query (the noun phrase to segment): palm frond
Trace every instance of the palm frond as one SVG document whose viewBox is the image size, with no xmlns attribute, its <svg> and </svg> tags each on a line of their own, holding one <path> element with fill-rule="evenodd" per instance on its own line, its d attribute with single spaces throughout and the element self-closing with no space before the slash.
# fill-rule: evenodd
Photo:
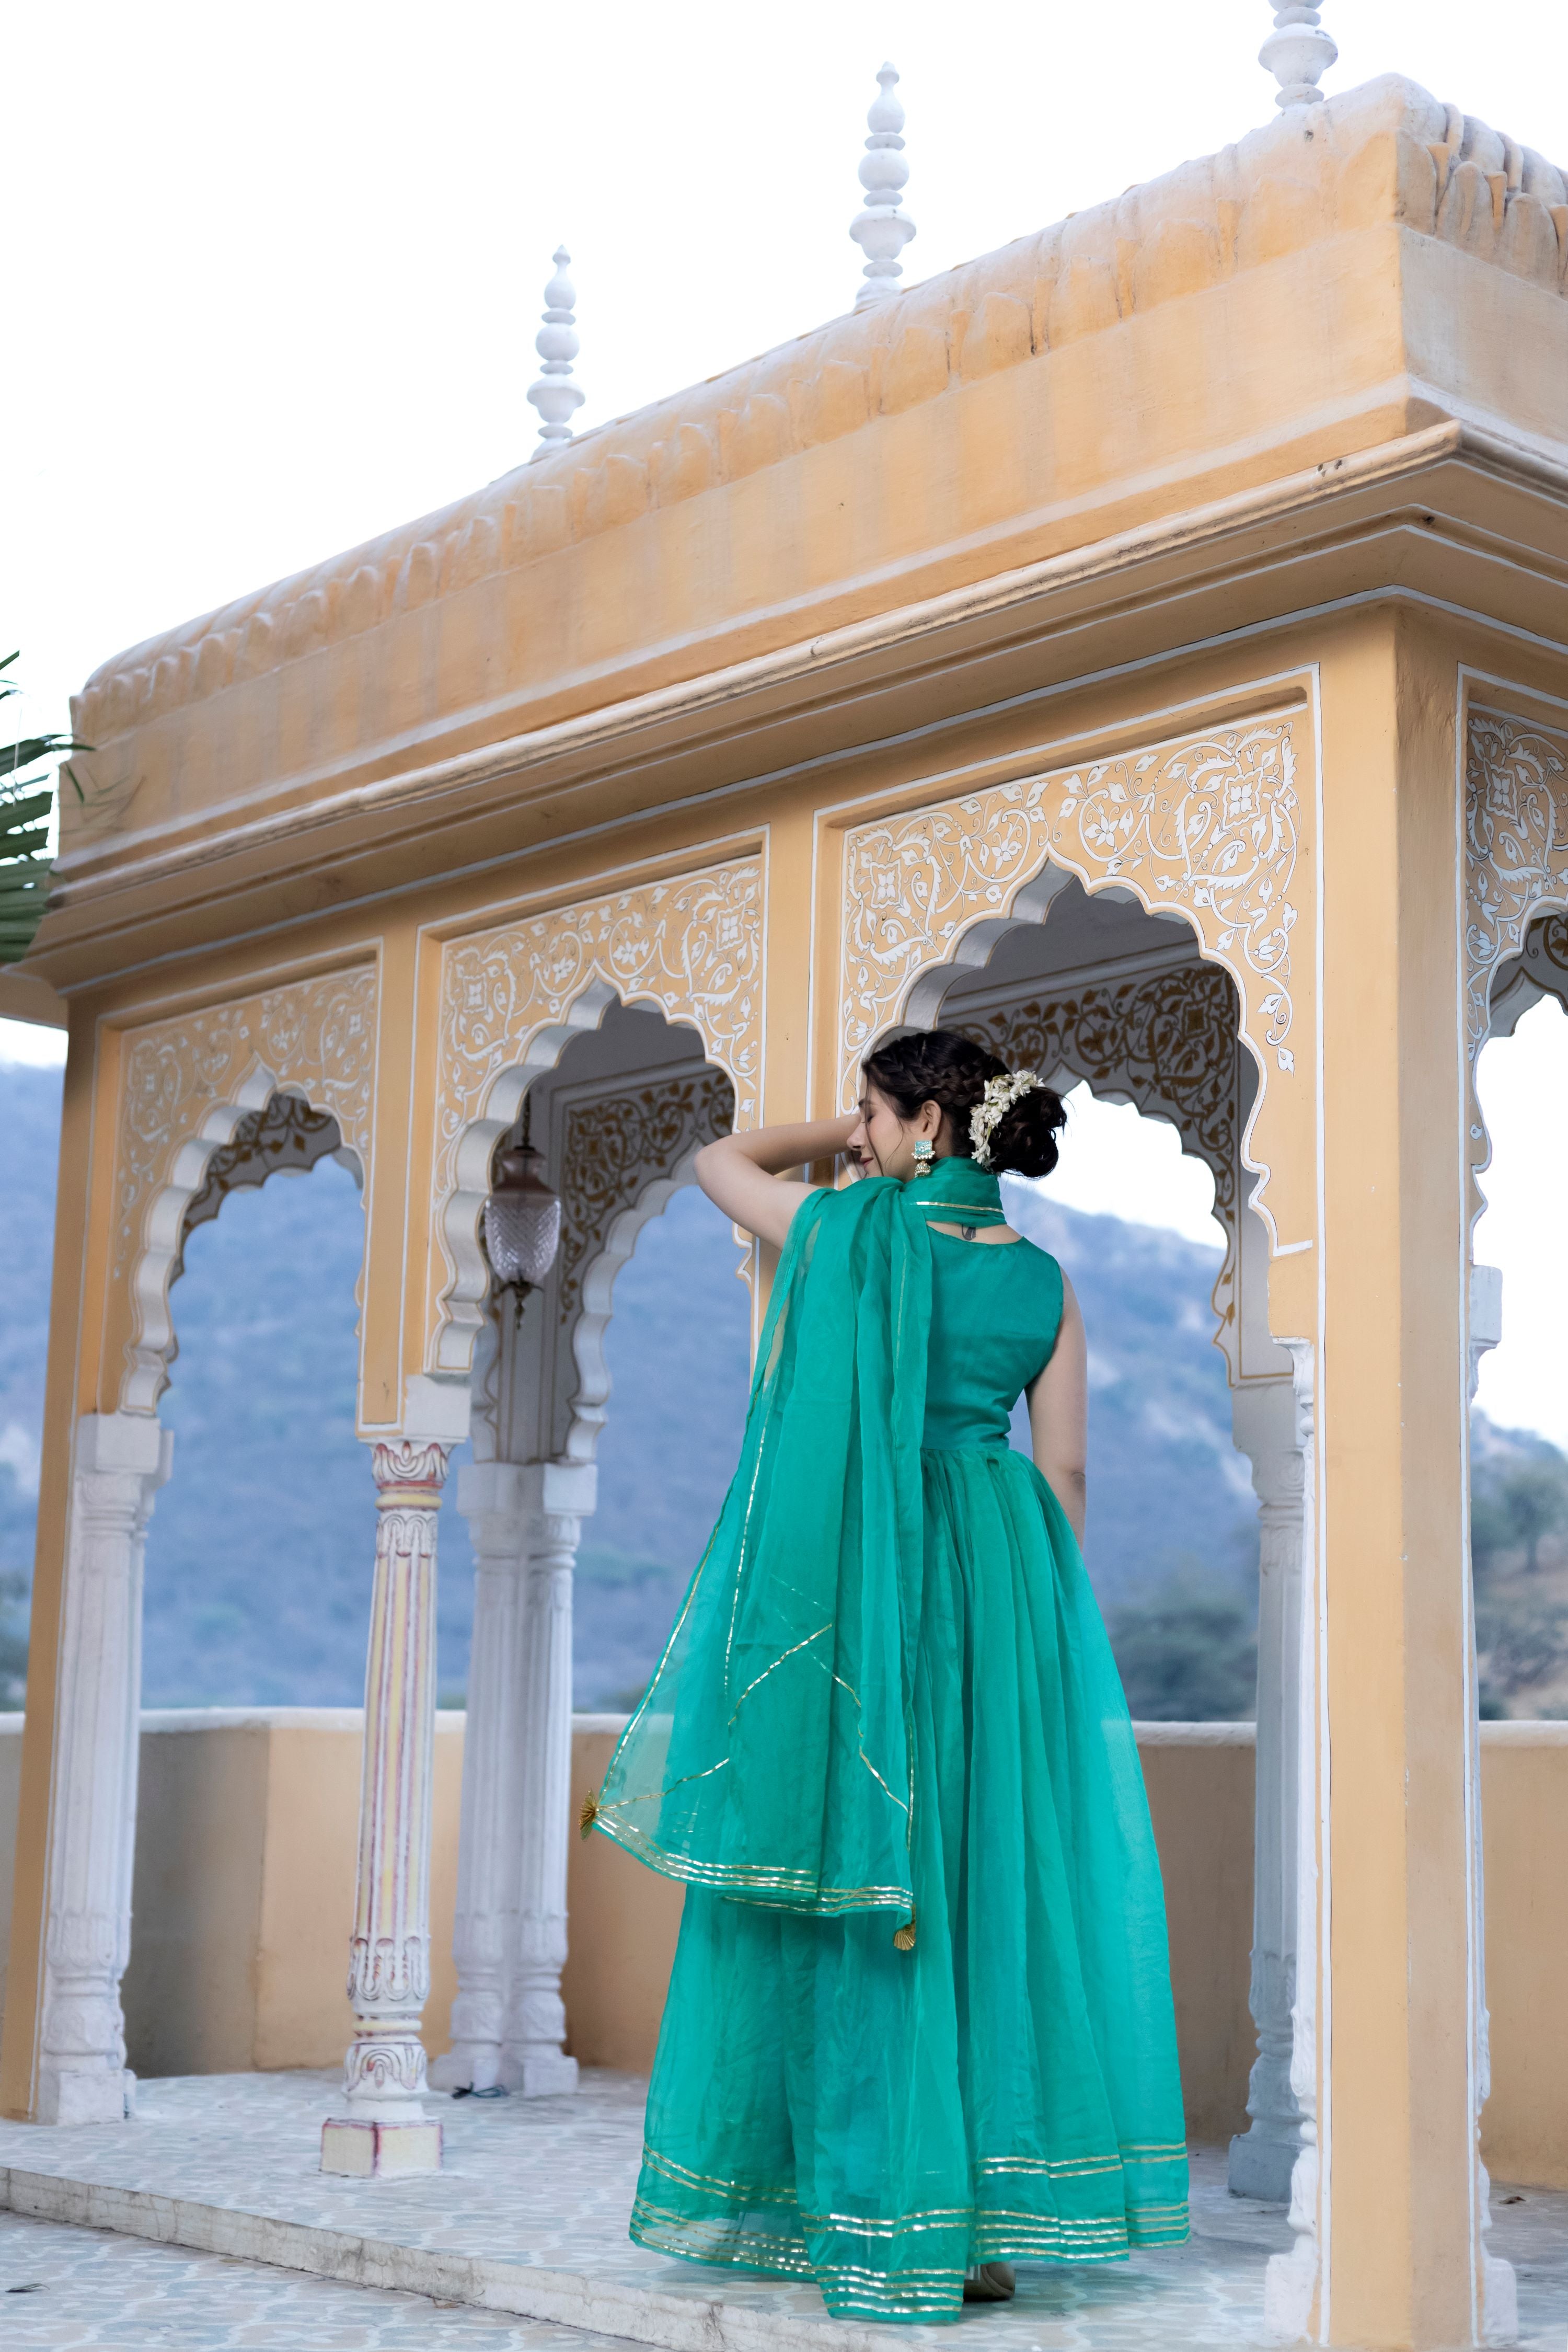
<svg viewBox="0 0 1568 2352">
<path fill-rule="evenodd" d="M 0 746 L 0 964 L 15 962 L 27 954 L 46 909 L 53 863 L 47 842 L 57 801 L 57 782 L 24 772 L 62 754 L 90 751 L 93 747 L 69 735 L 50 732 Z M 10 672 L 20 656 L 16 652 L 0 658 L 0 701 L 23 690 Z M 68 761 L 62 770 L 80 803 L 88 796 Z"/>
<path fill-rule="evenodd" d="M 45 908 L 49 874 L 48 861 L 41 858 L 16 861 L 0 866 L 0 965 L 19 961 L 30 947 Z"/>
<path fill-rule="evenodd" d="M 88 750 L 91 747 L 73 737 L 50 733 L 36 738 L 24 738 L 8 746 L 0 746 L 0 777 L 10 776 L 47 758 L 63 753 Z"/>
</svg>

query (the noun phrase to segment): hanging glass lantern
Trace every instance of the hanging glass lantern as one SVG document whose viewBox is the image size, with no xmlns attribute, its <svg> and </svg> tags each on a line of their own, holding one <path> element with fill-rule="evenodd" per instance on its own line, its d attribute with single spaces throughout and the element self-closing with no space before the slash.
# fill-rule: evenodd
<svg viewBox="0 0 1568 2352">
<path fill-rule="evenodd" d="M 497 1280 L 516 1292 L 519 1313 L 525 1293 L 545 1282 L 559 1246 L 562 1202 L 543 1179 L 544 1158 L 528 1142 L 526 1131 L 522 1144 L 504 1146 L 496 1156 L 492 1189 L 484 1206 L 483 1229 L 486 1253 Z"/>
</svg>

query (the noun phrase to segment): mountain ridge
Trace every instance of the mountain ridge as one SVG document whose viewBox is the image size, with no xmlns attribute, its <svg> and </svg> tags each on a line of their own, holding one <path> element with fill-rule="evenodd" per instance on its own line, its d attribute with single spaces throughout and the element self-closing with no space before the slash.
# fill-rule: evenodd
<svg viewBox="0 0 1568 2352">
<path fill-rule="evenodd" d="M 162 1415 L 174 1433 L 174 1472 L 152 1515 L 145 1574 L 144 1696 L 148 1706 L 356 1704 L 361 1695 L 374 1539 L 373 1490 L 354 1427 L 355 1323 L 363 1221 L 352 1179 L 331 1161 L 230 1198 L 218 1219 L 192 1234 L 172 1304 L 181 1345 Z M 1138 1711 L 1249 1713 L 1247 1649 L 1256 1604 L 1257 1518 L 1245 1461 L 1231 1445 L 1228 1393 L 1209 1299 L 1220 1253 L 1172 1233 L 1063 1207 L 1041 1189 L 1009 1184 L 1009 1214 L 1071 1275 L 1091 1337 L 1089 1566 Z M 600 1451 L 600 1509 L 583 1529 L 574 1609 L 576 1702 L 589 1709 L 623 1704 L 642 1689 L 720 1503 L 740 1445 L 749 1377 L 749 1304 L 727 1223 L 691 1187 L 646 1226 L 618 1281 L 605 1349 L 612 1386 Z M 0 1188 L 6 1201 L 13 1271 L 0 1323 L 0 1575 L 23 1587 L 31 1575 L 60 1091 L 58 1073 L 0 1066 Z M 439 1529 L 439 1687 L 451 1703 L 466 1685 L 474 1559 L 449 1478 Z M 1568 1463 L 1543 1438 L 1494 1430 L 1477 1416 L 1478 1485 Z"/>
</svg>

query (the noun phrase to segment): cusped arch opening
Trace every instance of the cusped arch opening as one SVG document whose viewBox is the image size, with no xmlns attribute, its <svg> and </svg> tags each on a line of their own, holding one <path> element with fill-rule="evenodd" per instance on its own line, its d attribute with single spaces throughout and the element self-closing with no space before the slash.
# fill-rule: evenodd
<svg viewBox="0 0 1568 2352">
<path fill-rule="evenodd" d="M 476 1369 L 475 1350 L 485 1324 L 492 1280 L 480 1234 L 497 1153 L 505 1142 L 520 1139 L 527 1110 L 532 1142 L 539 1149 L 549 1106 L 578 1087 L 608 1088 L 677 1065 L 711 1068 L 728 1088 L 732 1122 L 737 1091 L 735 1074 L 709 1058 L 706 1042 L 696 1024 L 668 1016 L 647 999 L 623 998 L 597 978 L 575 998 L 562 1019 L 538 1028 L 517 1060 L 498 1070 L 486 1087 L 478 1114 L 437 1139 L 452 1171 L 452 1189 L 437 1205 L 437 1230 L 449 1276 L 437 1301 L 433 1360 L 438 1377 L 467 1377 Z"/>
<path fill-rule="evenodd" d="M 186 1243 L 191 1232 L 217 1217 L 232 1192 L 258 1188 L 277 1174 L 304 1175 L 328 1157 L 346 1168 L 362 1194 L 365 1171 L 359 1152 L 345 1142 L 336 1116 L 311 1104 L 303 1091 L 279 1085 L 259 1066 L 232 1101 L 211 1106 L 197 1130 L 177 1149 L 168 1181 L 155 1194 L 147 1211 L 144 1244 L 130 1276 L 136 1321 L 121 1394 L 122 1410 L 154 1413 L 179 1352 L 171 1293 L 183 1273 Z"/>
<path fill-rule="evenodd" d="M 1179 909 L 1151 914 L 1134 892 L 1111 886 L 1090 891 L 1075 877 L 1050 866 L 1019 892 L 1007 913 L 970 926 L 949 960 L 923 972 L 908 992 L 902 1028 L 953 1027 L 980 1038 L 1013 1067 L 1029 1067 L 1064 1093 L 1082 1084 L 1099 1099 L 1128 1106 L 1173 1128 L 1182 1149 L 1213 1177 L 1216 1231 L 1225 1253 L 1213 1291 L 1216 1335 L 1234 1382 L 1239 1372 L 1239 1279 L 1241 1253 L 1249 1239 L 1244 1218 L 1245 1137 L 1258 1092 L 1257 1058 L 1243 1049 L 1239 992 L 1228 971 L 1206 956 L 1197 927 Z M 1266 1236 L 1259 1231 L 1254 1246 L 1266 1251 Z"/>
<path fill-rule="evenodd" d="M 568 1034 L 545 1067 L 537 1059 L 489 1107 L 514 1110 L 488 1147 L 489 1158 L 526 1131 L 561 1201 L 561 1234 L 557 1258 L 545 1285 L 528 1297 L 515 1334 L 507 1328 L 507 1308 L 486 1265 L 481 1334 L 474 1360 L 476 1447 L 497 1446 L 507 1459 L 592 1460 L 611 1385 L 603 1349 L 617 1276 L 633 1253 L 638 1234 L 689 1181 L 696 1150 L 735 1123 L 735 1088 L 730 1076 L 708 1058 L 697 1030 L 647 1008 L 613 1002 L 600 1006 L 595 1023 Z M 474 1226 L 481 1257 L 482 1198 Z"/>
<path fill-rule="evenodd" d="M 1052 1203 L 1051 1181 L 1006 1193 L 1017 1223 L 1066 1259 L 1086 1316 L 1091 1367 L 1090 1564 L 1135 1712 L 1232 1717 L 1253 1713 L 1257 1654 L 1259 1525 L 1253 1479 L 1235 1408 L 1248 1371 L 1288 1379 L 1290 1362 L 1270 1345 L 1260 1363 L 1256 1313 L 1249 1363 L 1243 1323 L 1242 1274 L 1256 1272 L 1258 1297 L 1266 1300 L 1267 1234 L 1243 1205 L 1243 1139 L 1256 1088 L 1256 1062 L 1240 1051 L 1240 992 L 1185 916 L 1155 917 L 1128 891 L 1087 889 L 1076 877 L 1048 872 L 1019 894 L 1009 911 L 971 927 L 947 962 L 926 970 L 906 996 L 902 1029 L 946 1026 L 983 1041 L 1012 1068 L 1030 1068 L 1065 1095 L 1079 1087 L 1172 1130 L 1183 1155 L 1205 1171 L 1213 1193 L 1210 1229 L 1219 1259 L 1155 1218 L 1107 1207 L 1119 1230 L 1073 1221 L 1086 1203 Z M 1013 1442 L 1030 1442 L 1021 1412 Z M 1201 1305 L 1211 1284 L 1212 1324 Z"/>
</svg>

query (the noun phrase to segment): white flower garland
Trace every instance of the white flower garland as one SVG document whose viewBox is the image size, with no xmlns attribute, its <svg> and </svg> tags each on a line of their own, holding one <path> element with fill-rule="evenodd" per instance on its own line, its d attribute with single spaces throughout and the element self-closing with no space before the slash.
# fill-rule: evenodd
<svg viewBox="0 0 1568 2352">
<path fill-rule="evenodd" d="M 970 1134 L 973 1160 L 981 1167 L 990 1166 L 990 1141 L 996 1127 L 1014 1103 L 1030 1091 L 1043 1088 L 1046 1083 L 1033 1071 L 1012 1072 L 987 1081 L 980 1102 L 973 1108 L 970 1117 Z"/>
</svg>

